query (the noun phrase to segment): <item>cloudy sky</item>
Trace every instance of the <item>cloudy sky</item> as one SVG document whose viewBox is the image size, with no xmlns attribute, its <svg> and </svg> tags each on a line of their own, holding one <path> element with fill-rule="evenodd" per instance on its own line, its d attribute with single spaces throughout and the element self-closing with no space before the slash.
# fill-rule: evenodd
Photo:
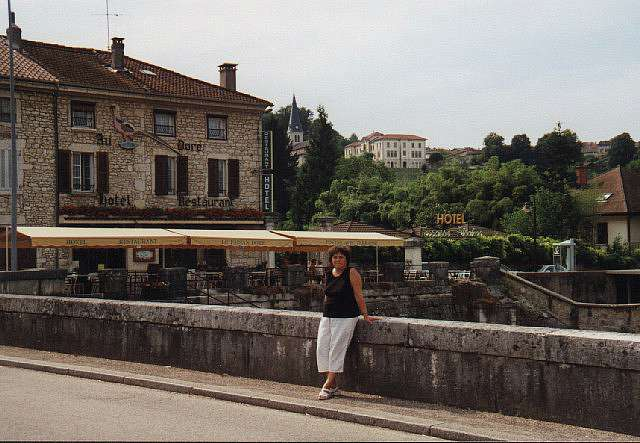
<svg viewBox="0 0 640 443">
<path fill-rule="evenodd" d="M 432 146 L 480 146 L 485 135 L 494 130 L 509 140 L 514 134 L 527 133 L 533 142 L 560 121 L 586 141 L 608 139 L 624 130 L 640 139 L 640 2 L 636 0 L 486 0 L 358 1 L 250 0 L 220 1 L 109 0 L 111 13 L 111 35 L 125 37 L 125 54 L 199 78 L 218 83 L 217 65 L 224 61 L 238 62 L 238 90 L 272 101 L 276 108 L 288 104 L 295 92 L 299 105 L 311 108 L 324 105 L 336 129 L 346 136 L 353 132 L 361 136 L 373 131 L 420 134 L 430 139 Z M 12 5 L 24 38 L 74 46 L 107 48 L 105 0 L 12 0 Z"/>
</svg>

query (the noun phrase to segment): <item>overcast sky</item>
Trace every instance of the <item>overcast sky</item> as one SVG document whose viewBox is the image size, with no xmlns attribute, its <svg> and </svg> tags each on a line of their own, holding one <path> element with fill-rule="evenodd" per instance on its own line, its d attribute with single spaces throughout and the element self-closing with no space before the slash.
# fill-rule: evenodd
<svg viewBox="0 0 640 443">
<path fill-rule="evenodd" d="M 335 128 L 345 136 L 354 132 L 361 136 L 373 131 L 419 134 L 428 138 L 433 146 L 480 146 L 486 133 L 496 131 L 509 141 L 514 134 L 527 133 L 534 143 L 558 121 L 577 132 L 582 141 L 598 141 L 626 131 L 637 140 L 640 135 L 640 0 L 588 0 L 566 1 L 527 0 L 349 1 L 256 0 L 216 1 L 110 0 L 110 11 L 121 15 L 111 18 L 111 36 L 125 37 L 125 54 L 218 84 L 217 65 L 224 61 L 238 62 L 238 90 L 273 101 L 275 108 L 288 104 L 295 92 L 299 105 L 311 108 L 324 105 Z M 105 0 L 12 0 L 12 6 L 24 38 L 73 46 L 107 48 Z"/>
</svg>

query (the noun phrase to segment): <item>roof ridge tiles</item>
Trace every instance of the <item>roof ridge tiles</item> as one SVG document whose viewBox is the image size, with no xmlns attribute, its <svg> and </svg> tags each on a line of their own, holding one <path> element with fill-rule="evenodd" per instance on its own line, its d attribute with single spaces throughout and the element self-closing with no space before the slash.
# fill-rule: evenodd
<svg viewBox="0 0 640 443">
<path fill-rule="evenodd" d="M 168 68 L 125 55 L 125 72 L 121 75 L 114 75 L 113 71 L 103 76 L 97 68 L 102 67 L 107 68 L 111 66 L 105 59 L 111 55 L 110 51 L 92 48 L 68 46 L 55 43 L 24 39 L 20 55 L 48 74 L 58 83 L 110 90 L 152 94 L 154 95 L 255 104 L 265 106 L 272 106 L 271 102 L 245 93 L 224 88 L 219 85 L 189 76 Z M 85 69 L 65 70 L 64 65 L 65 53 L 74 54 L 84 58 L 78 59 Z M 148 78 L 140 77 L 146 73 L 137 73 L 143 69 L 155 71 L 156 76 Z"/>
</svg>

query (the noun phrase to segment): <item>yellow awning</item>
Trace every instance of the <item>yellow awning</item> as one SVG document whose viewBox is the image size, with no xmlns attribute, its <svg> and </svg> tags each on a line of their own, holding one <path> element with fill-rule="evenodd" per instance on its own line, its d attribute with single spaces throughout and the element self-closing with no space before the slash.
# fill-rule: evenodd
<svg viewBox="0 0 640 443">
<path fill-rule="evenodd" d="M 293 239 L 278 235 L 266 230 L 210 230 L 188 229 L 168 229 L 172 232 L 189 237 L 191 246 L 196 247 L 202 247 L 232 249 L 267 250 L 291 249 L 294 245 Z"/>
<path fill-rule="evenodd" d="M 43 248 L 47 247 L 56 248 L 120 248 L 185 246 L 189 243 L 187 237 L 164 229 L 154 228 L 89 228 L 67 227 L 21 227 L 17 227 L 18 247 L 22 248 L 35 247 Z M 5 236 L 4 229 L 0 234 L 1 245 L 4 246 Z"/>
<path fill-rule="evenodd" d="M 365 232 L 333 232 L 311 231 L 280 231 L 276 230 L 271 232 L 293 239 L 296 247 L 321 247 L 328 248 L 335 245 L 346 246 L 368 246 L 391 247 L 400 247 L 404 245 L 404 239 L 379 233 Z"/>
</svg>

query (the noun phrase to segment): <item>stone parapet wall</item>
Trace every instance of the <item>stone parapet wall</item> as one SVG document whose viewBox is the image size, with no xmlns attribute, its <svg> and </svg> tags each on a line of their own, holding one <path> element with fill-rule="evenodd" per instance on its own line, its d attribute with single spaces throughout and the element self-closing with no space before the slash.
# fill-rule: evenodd
<svg viewBox="0 0 640 443">
<path fill-rule="evenodd" d="M 604 304 L 616 304 L 616 289 L 614 279 L 604 271 L 577 271 L 575 272 L 562 272 L 558 273 L 540 272 L 518 272 L 519 276 L 538 285 L 565 296 L 576 302 Z"/>
<path fill-rule="evenodd" d="M 640 333 L 640 304 L 602 304 L 577 302 L 571 299 L 521 277 L 510 272 L 502 272 L 502 281 L 507 290 L 508 294 L 511 298 L 524 300 L 541 310 L 549 310 L 566 327 L 580 329 L 606 331 Z"/>
<path fill-rule="evenodd" d="M 397 397 L 593 427 L 640 435 L 640 335 L 413 319 L 386 319 L 371 326 L 359 321 L 346 363 L 343 387 L 361 392 Z M 319 385 L 322 377 L 316 372 L 315 339 L 321 315 L 317 313 L 241 308 L 5 295 L 0 295 L 0 344 L 158 364 L 301 384 Z"/>
</svg>

